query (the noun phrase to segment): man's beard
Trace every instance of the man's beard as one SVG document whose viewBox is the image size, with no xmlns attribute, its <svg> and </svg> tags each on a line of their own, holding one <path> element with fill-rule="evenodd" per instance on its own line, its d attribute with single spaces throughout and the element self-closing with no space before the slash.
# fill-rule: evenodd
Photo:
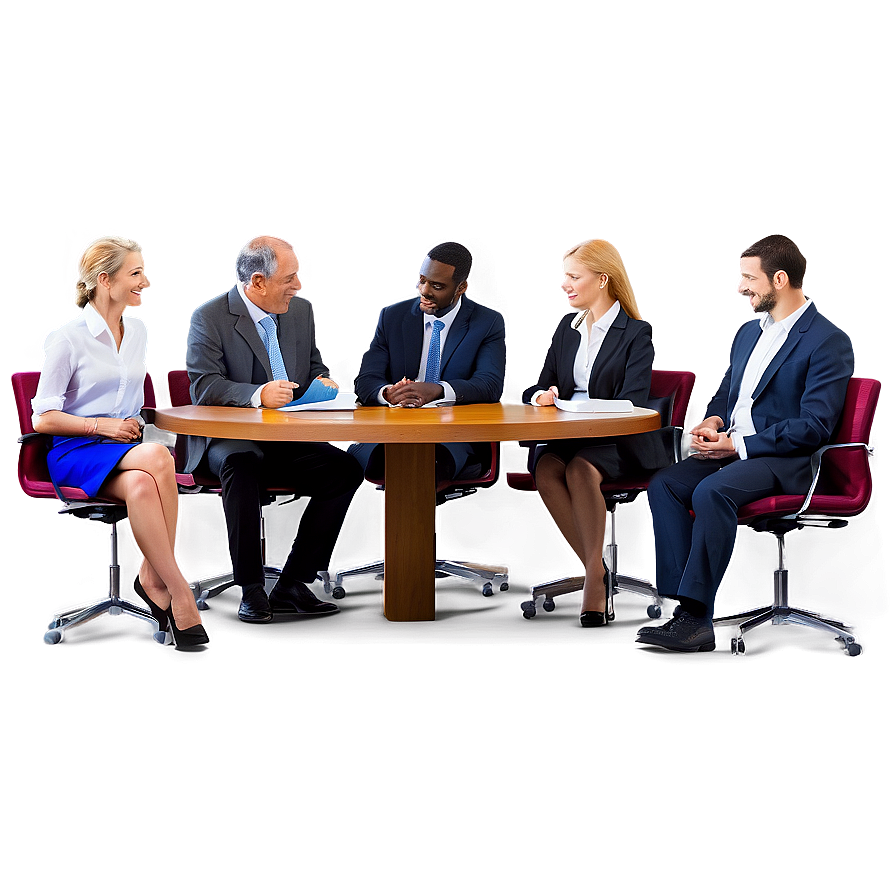
<svg viewBox="0 0 896 896">
<path fill-rule="evenodd" d="M 754 308 L 754 312 L 757 313 L 771 312 L 776 306 L 776 295 L 774 291 L 767 294 L 757 294 L 758 301 Z"/>
</svg>

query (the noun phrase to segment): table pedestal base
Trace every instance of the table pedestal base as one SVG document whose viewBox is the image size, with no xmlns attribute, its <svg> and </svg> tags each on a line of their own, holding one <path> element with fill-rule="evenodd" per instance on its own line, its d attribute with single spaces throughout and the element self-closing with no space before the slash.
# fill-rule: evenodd
<svg viewBox="0 0 896 896">
<path fill-rule="evenodd" d="M 391 621 L 432 621 L 435 617 L 435 488 L 435 445 L 418 443 L 386 443 L 385 448 L 385 535 L 384 616 Z"/>
</svg>

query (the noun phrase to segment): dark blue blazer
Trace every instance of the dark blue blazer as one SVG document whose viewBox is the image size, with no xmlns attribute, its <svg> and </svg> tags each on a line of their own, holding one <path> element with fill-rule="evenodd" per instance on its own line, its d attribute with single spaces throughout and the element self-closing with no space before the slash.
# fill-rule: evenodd
<svg viewBox="0 0 896 896">
<path fill-rule="evenodd" d="M 744 438 L 748 457 L 807 457 L 829 441 L 841 415 L 848 382 L 854 370 L 854 355 L 849 337 L 820 314 L 813 303 L 802 315 L 763 375 L 753 394 L 752 417 L 757 434 Z M 742 326 L 735 336 L 731 351 L 730 365 L 706 412 L 706 417 L 719 416 L 727 429 L 737 400 L 746 364 L 761 334 L 760 321 L 754 320 Z"/>
<path fill-rule="evenodd" d="M 441 380 L 449 383 L 455 392 L 457 404 L 500 402 L 504 382 L 506 358 L 504 322 L 501 314 L 474 302 L 464 294 L 459 312 L 450 329 L 441 352 Z M 356 395 L 362 405 L 377 405 L 379 390 L 384 386 L 394 384 L 403 378 L 414 379 L 418 376 L 423 346 L 423 313 L 419 307 L 419 300 L 415 298 L 386 307 L 381 311 L 373 340 L 362 358 L 360 371 L 354 382 Z"/>
</svg>

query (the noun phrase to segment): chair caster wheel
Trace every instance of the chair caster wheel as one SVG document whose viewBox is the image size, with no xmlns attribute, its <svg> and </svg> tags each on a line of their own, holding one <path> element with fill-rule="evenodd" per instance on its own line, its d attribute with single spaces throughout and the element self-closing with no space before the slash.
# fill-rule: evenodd
<svg viewBox="0 0 896 896">
<path fill-rule="evenodd" d="M 523 617 L 527 619 L 533 618 L 536 614 L 536 610 L 535 605 L 533 601 L 526 601 L 521 604 L 521 608 L 523 612 Z"/>
<path fill-rule="evenodd" d="M 206 600 L 201 598 L 196 601 L 196 605 L 198 610 L 203 611 L 208 609 L 208 604 Z"/>
<path fill-rule="evenodd" d="M 649 618 L 654 619 L 659 619 L 662 615 L 662 607 L 655 604 L 650 604 L 647 609 L 647 614 Z"/>
<path fill-rule="evenodd" d="M 63 632 L 59 629 L 51 629 L 44 634 L 43 638 L 46 644 L 59 644 L 63 639 Z"/>
<path fill-rule="evenodd" d="M 334 599 L 340 600 L 344 598 L 346 594 L 345 589 L 341 586 L 335 586 L 332 590 L 330 596 Z"/>
<path fill-rule="evenodd" d="M 855 642 L 851 642 L 846 647 L 846 651 L 849 656 L 857 656 L 861 654 L 863 650 L 862 646 Z"/>
<path fill-rule="evenodd" d="M 162 645 L 164 645 L 167 643 L 168 635 L 168 631 L 158 631 L 152 634 L 153 640 Z"/>
<path fill-rule="evenodd" d="M 547 612 L 553 612 L 555 609 L 555 603 L 553 599 L 549 598 L 545 598 L 543 605 L 543 609 Z"/>
<path fill-rule="evenodd" d="M 506 592 L 509 588 L 509 583 L 505 581 L 500 584 L 499 589 L 502 592 Z"/>
<path fill-rule="evenodd" d="M 493 595 L 493 588 L 491 583 L 486 583 L 482 588 L 482 596 L 489 597 Z"/>
<path fill-rule="evenodd" d="M 110 616 L 121 615 L 122 611 L 121 607 L 114 605 L 108 608 L 108 613 Z"/>
<path fill-rule="evenodd" d="M 745 654 L 745 645 L 743 639 L 735 637 L 731 639 L 731 651 L 732 655 Z"/>
</svg>

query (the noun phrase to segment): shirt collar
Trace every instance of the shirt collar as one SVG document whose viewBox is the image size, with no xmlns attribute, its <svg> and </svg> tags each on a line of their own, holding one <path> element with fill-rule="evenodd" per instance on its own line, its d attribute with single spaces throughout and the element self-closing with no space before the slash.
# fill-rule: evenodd
<svg viewBox="0 0 896 896">
<path fill-rule="evenodd" d="M 620 305 L 617 299 L 613 304 L 601 318 L 592 324 L 592 333 L 595 327 L 604 332 L 609 330 L 619 313 Z M 578 329 L 589 312 L 586 311 L 574 317 L 570 324 L 571 329 Z"/>
<path fill-rule="evenodd" d="M 811 300 L 807 299 L 805 303 L 787 317 L 778 322 L 787 334 L 792 328 L 811 304 Z M 770 313 L 766 312 L 760 322 L 761 329 L 765 331 L 770 327 L 776 323 Z"/>
<path fill-rule="evenodd" d="M 106 332 L 114 345 L 115 341 L 110 329 L 105 320 L 95 307 L 92 302 L 88 302 L 84 309 L 84 320 L 89 333 L 95 338 L 99 338 Z"/>
<path fill-rule="evenodd" d="M 276 321 L 276 315 L 270 314 L 253 303 L 247 296 L 245 290 L 247 285 L 239 283 L 237 284 L 239 293 L 245 304 L 248 313 L 255 324 L 259 324 L 263 318 L 270 317 Z"/>
<path fill-rule="evenodd" d="M 431 326 L 435 320 L 440 320 L 444 324 L 446 328 L 452 324 L 458 313 L 463 299 L 461 297 L 452 309 L 444 315 L 438 318 L 433 315 L 424 314 L 424 330 L 428 324 Z"/>
</svg>

